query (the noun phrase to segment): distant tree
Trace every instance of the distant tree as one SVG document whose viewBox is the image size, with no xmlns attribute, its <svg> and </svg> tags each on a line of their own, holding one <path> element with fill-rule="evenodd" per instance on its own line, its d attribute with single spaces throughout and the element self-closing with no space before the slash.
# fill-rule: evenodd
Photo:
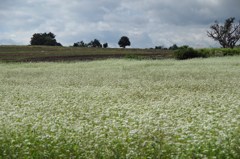
<svg viewBox="0 0 240 159">
<path fill-rule="evenodd" d="M 37 33 L 33 34 L 33 35 L 30 42 L 31 45 L 40 45 L 55 46 L 62 46 L 61 43 L 58 43 L 55 38 L 56 37 L 53 33 L 49 32 L 50 33 Z"/>
<path fill-rule="evenodd" d="M 73 47 L 87 47 L 87 43 L 86 45 L 83 41 L 79 41 L 81 42 L 77 42 L 73 44 Z"/>
<path fill-rule="evenodd" d="M 168 50 L 168 48 L 167 48 L 162 45 L 163 46 L 155 46 L 155 49 Z"/>
<path fill-rule="evenodd" d="M 179 49 L 183 49 L 192 48 L 187 45 L 182 45 L 184 46 L 180 46 Z"/>
<path fill-rule="evenodd" d="M 108 48 L 108 43 L 104 43 L 103 46 L 103 48 Z"/>
<path fill-rule="evenodd" d="M 163 49 L 165 47 L 161 46 L 155 46 L 155 49 Z"/>
<path fill-rule="evenodd" d="M 89 43 L 88 46 L 89 47 L 95 47 L 102 48 L 102 45 L 98 39 L 95 39 Z"/>
<path fill-rule="evenodd" d="M 129 46 L 131 45 L 129 38 L 126 36 L 122 36 L 119 41 L 118 43 L 120 47 L 126 48 L 124 47 Z"/>
<path fill-rule="evenodd" d="M 179 47 L 175 44 L 174 44 L 168 48 L 170 49 L 168 50 L 177 50 L 178 48 Z"/>
<path fill-rule="evenodd" d="M 235 18 L 232 17 L 227 19 L 226 20 L 224 24 L 225 25 L 221 25 L 216 21 L 215 20 L 215 24 L 211 26 L 210 27 L 211 30 L 209 31 L 207 31 L 207 35 L 211 38 L 212 38 L 216 41 L 218 41 L 220 45 L 224 48 L 233 48 L 236 44 L 240 38 L 240 22 L 237 24 L 234 23 Z"/>
</svg>

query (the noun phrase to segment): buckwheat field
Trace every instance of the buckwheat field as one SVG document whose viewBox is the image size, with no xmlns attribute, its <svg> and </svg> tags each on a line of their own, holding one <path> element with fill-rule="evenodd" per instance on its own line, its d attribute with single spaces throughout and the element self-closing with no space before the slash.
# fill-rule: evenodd
<svg viewBox="0 0 240 159">
<path fill-rule="evenodd" d="M 0 63 L 0 158 L 25 158 L 133 158 L 211 158 L 236 159 L 240 158 L 240 56 L 189 60 L 184 61 L 168 60 L 107 60 L 88 62 L 77 62 L 69 63 L 65 62 L 53 63 L 42 62 L 38 63 Z"/>
</svg>

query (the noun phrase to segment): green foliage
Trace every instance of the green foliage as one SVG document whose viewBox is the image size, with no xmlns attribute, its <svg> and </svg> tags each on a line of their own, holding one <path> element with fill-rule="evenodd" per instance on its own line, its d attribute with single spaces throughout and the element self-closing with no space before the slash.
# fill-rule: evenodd
<svg viewBox="0 0 240 159">
<path fill-rule="evenodd" d="M 216 57 L 227 56 L 231 56 L 240 55 L 240 48 L 232 48 L 234 49 L 228 48 L 207 48 L 203 49 L 198 49 L 197 51 L 202 54 L 206 56 L 207 57 Z"/>
<path fill-rule="evenodd" d="M 53 46 L 62 46 L 61 44 L 56 41 L 55 37 L 56 37 L 53 33 L 49 32 L 50 33 L 37 33 L 33 34 L 33 35 L 30 42 L 31 45 L 38 45 Z"/>
<path fill-rule="evenodd" d="M 181 60 L 195 58 L 202 57 L 206 57 L 206 54 L 204 54 L 198 51 L 193 49 L 193 48 L 187 46 L 183 46 L 181 47 L 174 52 L 175 58 Z"/>
</svg>

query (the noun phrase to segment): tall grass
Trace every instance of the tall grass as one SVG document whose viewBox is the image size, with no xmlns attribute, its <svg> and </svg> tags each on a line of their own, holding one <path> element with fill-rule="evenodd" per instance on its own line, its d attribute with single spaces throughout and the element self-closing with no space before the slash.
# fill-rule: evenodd
<svg viewBox="0 0 240 159">
<path fill-rule="evenodd" d="M 198 59 L 184 61 L 166 60 L 156 61 L 144 60 L 140 61 L 128 60 L 110 60 L 89 62 L 63 63 L 0 63 L 0 158 L 225 158 L 239 158 L 240 130 L 239 126 L 240 112 L 240 73 L 240 56 L 220 58 Z"/>
</svg>

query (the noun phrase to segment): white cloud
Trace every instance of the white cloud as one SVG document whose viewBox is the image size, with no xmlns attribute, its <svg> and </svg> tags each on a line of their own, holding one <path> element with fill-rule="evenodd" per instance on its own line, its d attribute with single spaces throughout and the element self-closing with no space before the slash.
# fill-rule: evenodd
<svg viewBox="0 0 240 159">
<path fill-rule="evenodd" d="M 194 0 L 184 0 L 180 1 L 176 0 L 134 0 L 130 1 L 124 0 L 115 1 L 109 0 L 74 0 L 70 1 L 60 0 L 28 0 L 24 1 L 18 0 L 14 0 L 8 1 L 4 0 L 0 2 L 0 39 L 6 39 L 1 41 L 9 42 L 9 44 L 28 44 L 32 35 L 37 32 L 54 32 L 58 41 L 65 45 L 71 45 L 75 42 L 83 40 L 87 42 L 96 38 L 102 42 L 108 42 L 110 46 L 117 47 L 117 43 L 122 35 L 128 35 L 132 43 L 132 47 L 152 47 L 159 45 L 169 46 L 175 43 L 179 45 L 187 44 L 196 47 L 207 47 L 214 46 L 217 44 L 206 36 L 206 31 L 214 20 L 222 21 L 229 17 L 235 17 L 240 20 L 240 0 Z"/>
</svg>

